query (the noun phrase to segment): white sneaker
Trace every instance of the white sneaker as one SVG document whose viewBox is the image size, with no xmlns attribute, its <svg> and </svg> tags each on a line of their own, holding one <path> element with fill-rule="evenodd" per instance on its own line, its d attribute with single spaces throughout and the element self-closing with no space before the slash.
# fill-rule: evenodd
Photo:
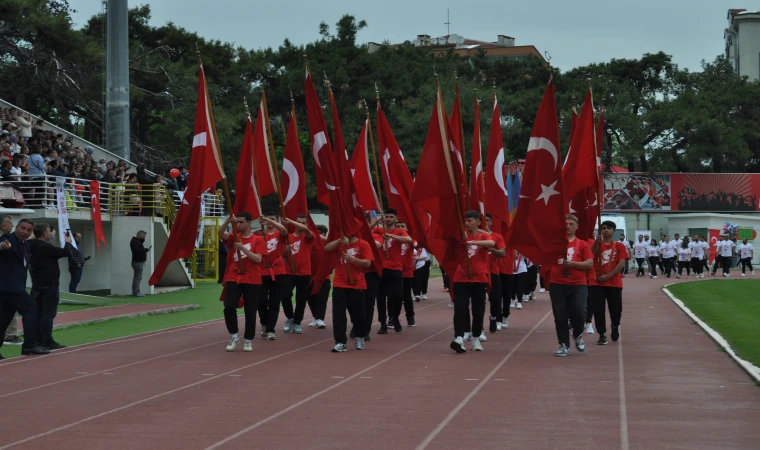
<svg viewBox="0 0 760 450">
<path fill-rule="evenodd" d="M 724 273 L 723 276 L 724 277 L 728 277 L 728 274 Z"/>
<path fill-rule="evenodd" d="M 657 279 L 659 277 L 655 275 L 654 277 L 653 275 L 653 279 Z"/>
<path fill-rule="evenodd" d="M 510 308 L 515 308 L 517 302 L 514 300 L 513 299 L 510 303 Z"/>
<path fill-rule="evenodd" d="M 260 333 L 260 336 L 265 338 L 266 336 L 266 332 L 264 327 L 262 326 Z"/>
<path fill-rule="evenodd" d="M 419 296 L 414 296 L 414 300 L 415 302 L 419 302 L 421 299 L 421 297 Z"/>
<path fill-rule="evenodd" d="M 480 342 L 482 341 L 478 338 L 474 338 L 474 337 L 470 339 L 470 342 L 472 351 L 483 351 L 483 348 Z"/>
<path fill-rule="evenodd" d="M 545 288 L 540 288 L 539 292 L 541 293 L 545 293 L 546 292 Z"/>
<path fill-rule="evenodd" d="M 461 337 L 456 337 L 450 344 L 450 348 L 456 352 L 457 353 L 465 353 L 466 349 L 464 343 L 464 339 Z"/>
<path fill-rule="evenodd" d="M 530 300 L 536 300 L 536 295 L 535 291 L 532 291 L 530 295 Z"/>
<path fill-rule="evenodd" d="M 227 346 L 226 347 L 226 351 L 229 352 L 234 352 L 237 347 L 240 341 L 241 340 L 237 337 L 231 337 Z"/>
<path fill-rule="evenodd" d="M 267 333 L 266 332 L 265 339 L 268 340 L 272 340 L 270 341 L 276 340 L 276 336 L 275 333 L 271 332 Z"/>
<path fill-rule="evenodd" d="M 247 340 L 244 342 L 243 349 L 244 352 L 249 352 L 253 351 L 252 344 L 252 342 L 248 340 Z"/>
<path fill-rule="evenodd" d="M 325 323 L 322 319 L 318 319 L 316 325 L 318 329 L 322 329 L 326 328 L 326 324 Z"/>
<path fill-rule="evenodd" d="M 289 333 L 291 331 L 294 321 L 294 319 L 290 318 L 291 319 L 287 319 L 284 326 L 284 331 L 285 333 Z"/>
<path fill-rule="evenodd" d="M 331 352 L 335 352 L 336 353 L 341 352 L 345 352 L 347 351 L 347 347 L 346 344 L 338 343 L 332 348 Z"/>
<path fill-rule="evenodd" d="M 590 335 L 593 335 L 595 332 L 593 327 L 591 323 L 587 323 L 586 326 L 586 333 Z"/>
<path fill-rule="evenodd" d="M 522 302 L 518 302 L 516 307 L 518 308 L 516 309 L 522 309 L 523 307 L 523 306 Z"/>
<path fill-rule="evenodd" d="M 751 272 L 752 277 L 753 276 L 755 275 L 755 271 L 753 269 Z"/>
<path fill-rule="evenodd" d="M 529 301 L 530 299 L 529 295 L 523 295 L 523 302 Z"/>
<path fill-rule="evenodd" d="M 355 349 L 358 350 L 363 350 L 365 349 L 364 338 L 360 337 L 356 337 L 358 338 L 355 338 Z"/>
<path fill-rule="evenodd" d="M 318 323 L 317 319 L 313 319 L 309 325 L 307 326 L 310 327 L 316 327 L 317 325 L 317 321 Z"/>
<path fill-rule="evenodd" d="M 454 308 L 454 305 L 452 301 L 450 301 L 448 305 L 449 308 Z"/>
<path fill-rule="evenodd" d="M 421 300 L 427 300 L 427 296 L 426 294 L 422 294 L 421 298 L 423 299 Z"/>
<path fill-rule="evenodd" d="M 502 329 L 507 329 L 509 325 L 508 318 L 504 318 L 502 322 Z"/>
<path fill-rule="evenodd" d="M 463 337 L 464 341 L 465 341 L 469 340 L 471 336 L 471 332 L 465 332 Z"/>
<path fill-rule="evenodd" d="M 746 277 L 746 274 L 744 273 L 741 274 L 742 277 Z"/>
<path fill-rule="evenodd" d="M 497 321 L 496 326 L 497 331 L 501 331 L 503 328 L 502 323 Z"/>
<path fill-rule="evenodd" d="M 480 333 L 482 334 L 478 337 L 479 341 L 484 342 L 488 341 L 486 336 L 485 333 Z"/>
</svg>

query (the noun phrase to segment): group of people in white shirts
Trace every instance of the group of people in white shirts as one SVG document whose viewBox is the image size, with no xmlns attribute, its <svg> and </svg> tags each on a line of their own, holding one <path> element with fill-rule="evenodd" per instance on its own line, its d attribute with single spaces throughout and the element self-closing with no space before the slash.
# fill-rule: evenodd
<svg viewBox="0 0 760 450">
<path fill-rule="evenodd" d="M 696 235 L 691 239 L 687 237 L 681 238 L 679 234 L 675 234 L 672 240 L 666 235 L 662 235 L 660 243 L 646 235 L 639 235 L 631 250 L 637 265 L 636 277 L 645 277 L 644 264 L 648 265 L 649 277 L 654 279 L 658 278 L 657 267 L 669 279 L 674 273 L 677 278 L 681 278 L 685 269 L 687 279 L 693 273 L 696 278 L 704 278 L 704 272 L 709 269 L 710 245 L 704 237 Z M 730 271 L 733 257 L 738 255 L 742 270 L 742 276 L 745 277 L 748 268 L 751 276 L 755 276 L 752 261 L 754 254 L 753 246 L 745 239 L 738 245 L 730 239 L 728 234 L 723 234 L 719 240 L 713 244 L 716 254 L 710 275 L 715 276 L 720 266 L 724 277 L 731 277 Z M 621 241 L 625 242 L 623 237 Z"/>
</svg>

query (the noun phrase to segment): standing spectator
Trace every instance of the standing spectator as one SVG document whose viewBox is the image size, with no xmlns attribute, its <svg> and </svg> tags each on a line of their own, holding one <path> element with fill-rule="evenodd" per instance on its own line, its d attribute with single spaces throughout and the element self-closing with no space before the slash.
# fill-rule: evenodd
<svg viewBox="0 0 760 450">
<path fill-rule="evenodd" d="M 27 242 L 32 232 L 34 224 L 27 219 L 22 219 L 17 224 L 14 233 L 7 233 L 0 237 L 0 329 L 6 329 L 17 312 L 21 315 L 24 327 L 25 341 L 22 347 L 22 355 L 41 354 L 46 354 L 50 351 L 37 345 L 38 331 L 38 325 L 35 320 L 36 314 L 36 308 L 26 291 L 26 282 L 31 256 Z M 0 359 L 4 359 L 1 354 Z"/>
<path fill-rule="evenodd" d="M 4 343 L 10 345 L 20 345 L 24 342 L 17 336 L 18 330 L 18 325 L 17 325 L 19 314 L 16 313 L 4 333 Z M 0 236 L 10 233 L 13 229 L 13 226 L 11 216 L 7 215 L 2 215 L 0 218 Z"/>
<path fill-rule="evenodd" d="M 85 262 L 92 257 L 84 257 L 81 247 L 81 233 L 75 233 L 74 238 L 77 248 L 72 248 L 68 259 L 69 267 L 69 272 L 71 276 L 69 287 L 69 293 L 76 293 L 76 290 L 81 278 Z"/>
<path fill-rule="evenodd" d="M 65 257 L 69 257 L 74 248 L 71 243 L 73 238 L 66 232 L 64 248 L 60 248 L 55 245 L 55 231 L 50 225 L 43 223 L 38 223 L 33 228 L 35 239 L 29 241 L 29 248 L 31 253 L 30 272 L 32 281 L 31 298 L 35 302 L 37 311 L 36 320 L 39 326 L 38 344 L 43 347 L 54 350 L 66 347 L 55 341 L 52 335 L 54 319 L 57 314 L 59 300 L 60 270 L 58 260 Z"/>
<path fill-rule="evenodd" d="M 32 135 L 32 128 L 31 117 L 28 113 L 25 118 L 22 111 L 17 111 L 16 123 L 18 127 L 18 133 L 17 133 L 20 138 L 28 140 Z"/>
<path fill-rule="evenodd" d="M 185 190 L 189 173 L 188 169 L 185 167 L 180 167 L 179 170 L 180 170 L 180 174 L 177 178 L 177 182 L 179 189 L 179 190 L 183 191 Z"/>
<path fill-rule="evenodd" d="M 144 243 L 147 232 L 140 230 L 135 237 L 131 238 L 130 246 L 132 254 L 132 263 L 131 263 L 134 273 L 132 285 L 132 292 L 134 297 L 145 297 L 140 291 L 140 286 L 144 268 L 148 253 L 152 247 L 145 248 Z"/>
</svg>

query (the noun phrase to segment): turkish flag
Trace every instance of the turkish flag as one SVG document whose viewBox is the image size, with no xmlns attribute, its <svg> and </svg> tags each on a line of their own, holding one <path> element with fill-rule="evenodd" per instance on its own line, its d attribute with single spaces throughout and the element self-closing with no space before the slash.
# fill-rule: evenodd
<svg viewBox="0 0 760 450">
<path fill-rule="evenodd" d="M 91 180 L 89 184 L 91 196 L 91 210 L 96 240 L 98 251 L 100 251 L 100 243 L 106 244 L 102 223 L 100 203 L 100 198 L 101 194 L 99 181 L 95 180 Z"/>
<path fill-rule="evenodd" d="M 255 157 L 255 163 L 259 195 L 263 197 L 277 192 L 277 186 L 271 154 L 267 131 L 267 122 L 265 112 L 265 98 L 262 97 L 260 104 L 253 134 L 253 150 Z"/>
<path fill-rule="evenodd" d="M 192 256 L 195 246 L 198 233 L 198 224 L 200 219 L 201 197 L 205 191 L 209 190 L 225 178 L 221 163 L 218 143 L 211 106 L 207 90 L 202 64 L 199 68 L 199 88 L 190 164 L 189 170 L 191 175 L 188 180 L 183 200 L 178 211 L 167 242 L 149 282 L 151 286 L 159 283 L 169 263 L 175 260 Z"/>
<path fill-rule="evenodd" d="M 480 115 L 478 102 L 476 96 L 474 105 L 475 111 L 475 121 L 473 134 L 472 159 L 470 176 L 469 195 L 469 209 L 477 211 L 481 214 L 483 222 L 485 219 L 485 207 L 484 205 L 485 189 L 483 173 L 481 149 L 480 122 Z"/>
<path fill-rule="evenodd" d="M 407 225 L 408 233 L 422 247 L 426 247 L 427 243 L 426 235 L 429 225 L 425 212 L 418 207 L 410 203 L 410 200 L 415 183 L 394 135 L 383 111 L 378 103 L 377 116 L 377 123 L 378 145 L 380 150 L 383 181 L 388 207 L 396 210 L 398 219 Z"/>
<path fill-rule="evenodd" d="M 365 210 L 373 210 L 377 211 L 381 210 L 380 202 L 375 188 L 369 163 L 368 146 L 369 119 L 367 119 L 361 131 L 351 158 L 350 165 L 355 189 L 360 203 Z"/>
<path fill-rule="evenodd" d="M 566 160 L 562 169 L 566 201 L 569 203 L 577 194 L 588 188 L 596 188 L 598 180 L 595 128 L 592 93 L 589 89 L 581 111 Z"/>
<path fill-rule="evenodd" d="M 486 211 L 492 215 L 492 230 L 505 237 L 510 221 L 510 215 L 508 209 L 508 192 L 505 183 L 505 173 L 503 141 L 498 104 L 494 94 L 494 101 L 484 180 L 485 192 L 484 201 Z"/>
<path fill-rule="evenodd" d="M 538 111 L 527 150 L 517 212 L 505 240 L 506 246 L 515 250 L 524 255 L 537 265 L 555 263 L 566 256 L 567 239 L 564 215 L 565 205 L 562 182 L 562 166 L 560 162 L 560 143 L 553 80 L 550 80 Z"/>
<path fill-rule="evenodd" d="M 246 120 L 246 125 L 243 143 L 237 169 L 236 180 L 235 203 L 232 211 L 236 215 L 242 212 L 249 212 L 254 220 L 258 218 L 262 215 L 260 199 L 255 176 L 256 170 L 254 155 L 254 139 L 252 122 L 249 114 Z"/>
<path fill-rule="evenodd" d="M 449 135 L 451 150 L 455 157 L 453 161 L 454 170 L 457 175 L 458 187 L 459 194 L 461 198 L 460 203 L 467 206 L 467 196 L 464 157 L 464 150 L 461 103 L 459 88 L 458 83 L 456 86 L 456 95 L 450 118 L 448 119 L 451 133 Z"/>
<path fill-rule="evenodd" d="M 593 235 L 593 230 L 598 223 L 601 205 L 599 199 L 603 190 L 603 181 L 601 161 L 601 154 L 603 145 L 604 131 L 604 110 L 601 109 L 596 131 L 596 149 L 597 157 L 596 161 L 597 167 L 597 185 L 593 188 L 586 188 L 587 200 L 589 206 L 587 210 L 588 222 Z"/>
</svg>

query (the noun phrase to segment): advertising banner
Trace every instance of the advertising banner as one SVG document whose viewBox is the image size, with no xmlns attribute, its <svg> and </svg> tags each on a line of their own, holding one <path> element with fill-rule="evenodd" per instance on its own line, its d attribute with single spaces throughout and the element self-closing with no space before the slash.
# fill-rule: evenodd
<svg viewBox="0 0 760 450">
<path fill-rule="evenodd" d="M 671 181 L 670 174 L 617 173 L 604 174 L 604 203 L 603 210 L 608 211 L 638 211 L 642 212 L 653 211 L 671 211 Z"/>
<path fill-rule="evenodd" d="M 674 200 L 673 210 L 684 211 L 723 212 L 752 212 L 759 211 L 758 198 L 760 191 L 760 174 L 672 174 L 671 178 Z"/>
</svg>

